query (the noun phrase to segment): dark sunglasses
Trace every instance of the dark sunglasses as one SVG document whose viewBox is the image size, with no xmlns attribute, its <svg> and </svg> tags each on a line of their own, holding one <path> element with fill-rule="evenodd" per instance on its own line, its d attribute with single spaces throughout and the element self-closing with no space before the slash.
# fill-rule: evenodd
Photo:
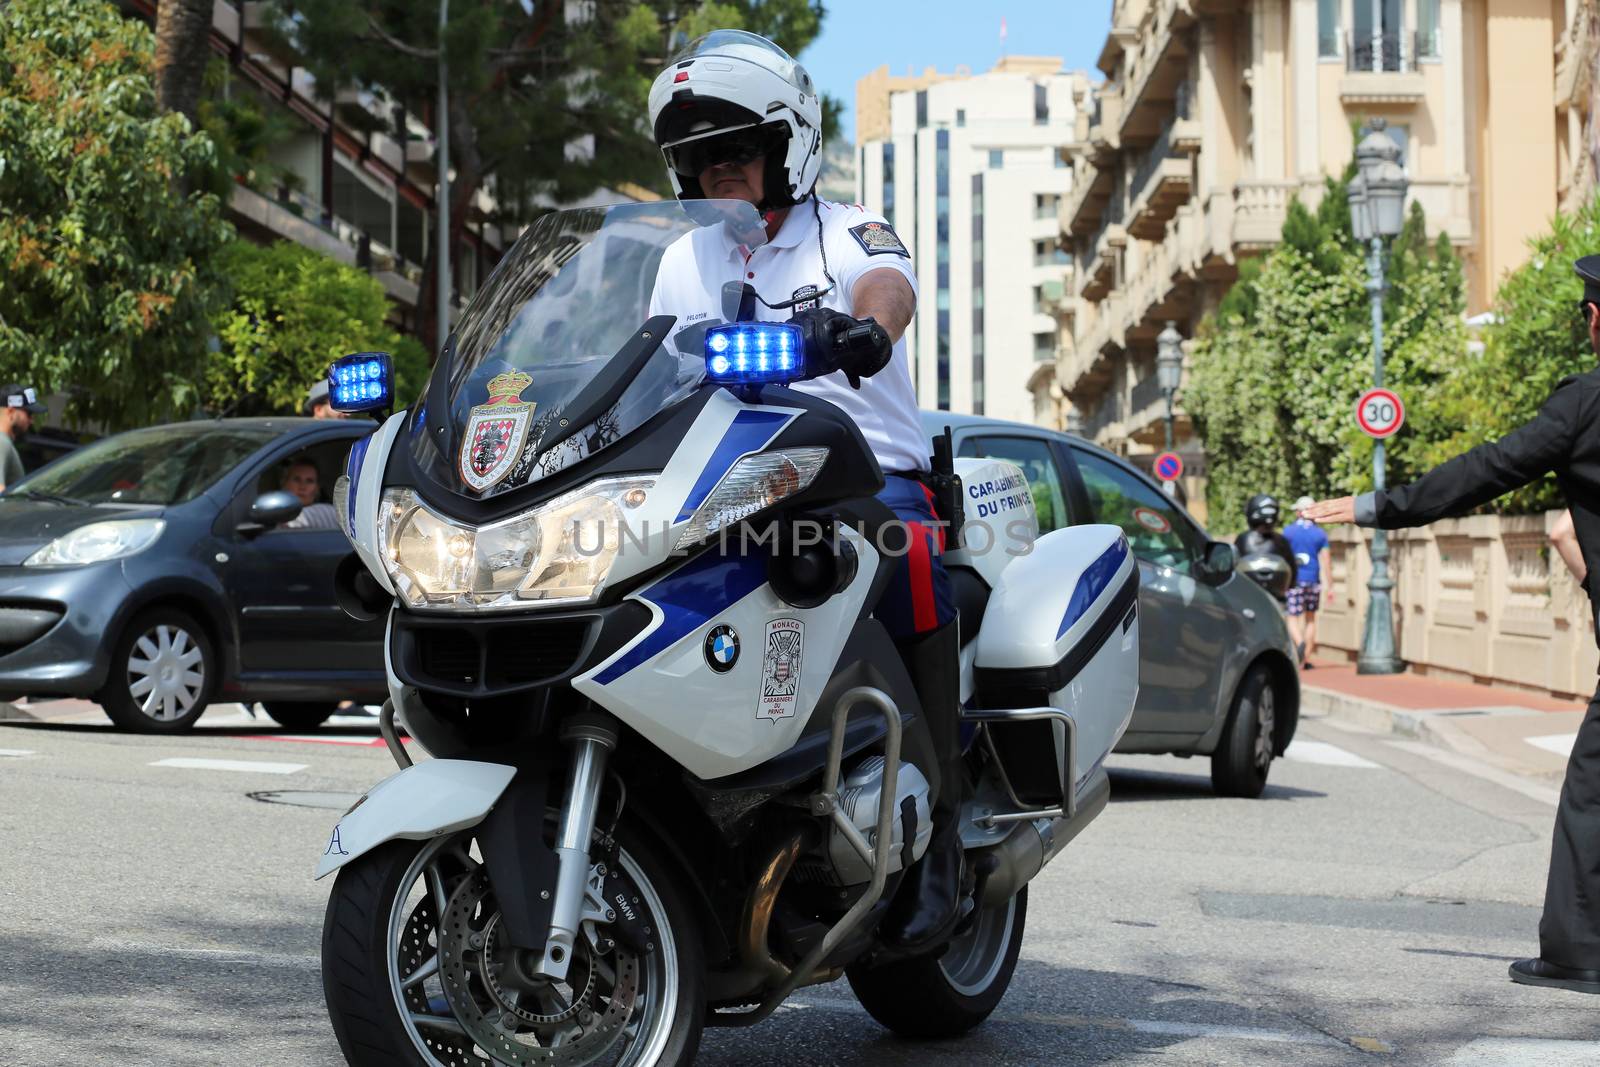
<svg viewBox="0 0 1600 1067">
<path fill-rule="evenodd" d="M 741 166 L 769 154 L 775 146 L 777 138 L 771 129 L 762 126 L 734 131 L 723 135 L 709 137 L 675 146 L 667 150 L 669 163 L 678 174 L 694 177 L 717 165 Z"/>
</svg>

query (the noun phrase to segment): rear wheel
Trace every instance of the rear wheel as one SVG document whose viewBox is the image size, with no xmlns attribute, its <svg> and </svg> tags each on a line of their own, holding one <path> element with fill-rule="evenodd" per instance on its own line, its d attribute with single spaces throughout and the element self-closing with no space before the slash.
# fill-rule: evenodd
<svg viewBox="0 0 1600 1067">
<path fill-rule="evenodd" d="M 973 922 L 950 942 L 942 955 L 921 957 L 871 969 L 853 967 L 846 973 L 858 1000 L 873 1018 L 900 1036 L 920 1039 L 957 1037 L 980 1025 L 998 1005 L 1009 987 L 1025 932 L 1027 890 L 1025 886 L 1003 904 L 981 906 Z"/>
<path fill-rule="evenodd" d="M 694 913 L 669 868 L 637 837 L 623 834 L 617 863 L 651 940 L 636 950 L 611 937 L 608 924 L 585 921 L 566 982 L 541 981 L 527 971 L 527 954 L 508 945 L 499 925 L 499 910 L 473 842 L 472 830 L 427 842 L 395 841 L 353 861 L 339 872 L 326 913 L 322 952 L 325 997 L 336 1036 L 350 1067 L 689 1067 L 698 1048 L 704 1011 L 703 948 Z"/>
<path fill-rule="evenodd" d="M 1257 798 L 1264 792 L 1276 743 L 1276 694 L 1267 670 L 1258 665 L 1249 672 L 1239 687 L 1227 725 L 1212 758 L 1213 789 L 1220 796 Z"/>
<path fill-rule="evenodd" d="M 318 728 L 335 713 L 337 706 L 334 702 L 298 702 L 272 701 L 263 702 L 262 706 L 268 715 L 281 726 L 290 730 L 310 730 Z"/>
<path fill-rule="evenodd" d="M 205 710 L 217 682 L 218 662 L 208 635 L 193 617 L 179 609 L 160 607 L 142 613 L 133 619 L 116 643 L 106 684 L 97 696 L 108 716 L 121 728 L 142 733 L 177 733 L 189 731 Z"/>
</svg>

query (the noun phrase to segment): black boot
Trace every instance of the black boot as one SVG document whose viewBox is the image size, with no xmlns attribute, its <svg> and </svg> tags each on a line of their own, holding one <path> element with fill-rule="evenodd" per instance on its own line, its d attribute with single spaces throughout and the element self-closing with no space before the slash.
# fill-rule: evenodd
<svg viewBox="0 0 1600 1067">
<path fill-rule="evenodd" d="M 932 836 L 925 854 L 904 878 L 880 930 L 886 943 L 901 951 L 913 953 L 938 947 L 951 935 L 961 918 L 965 895 L 964 855 L 960 839 L 960 817 L 966 791 L 965 769 L 960 748 L 960 650 L 957 623 L 953 621 L 927 635 L 901 646 L 901 653 L 911 674 L 939 765 L 939 791 L 932 809 Z"/>
</svg>

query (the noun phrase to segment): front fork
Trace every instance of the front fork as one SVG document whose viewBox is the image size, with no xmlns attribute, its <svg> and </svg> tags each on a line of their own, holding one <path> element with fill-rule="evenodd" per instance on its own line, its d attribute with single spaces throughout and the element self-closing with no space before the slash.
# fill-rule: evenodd
<svg viewBox="0 0 1600 1067">
<path fill-rule="evenodd" d="M 555 850 L 558 868 L 549 929 L 538 971 L 554 980 L 565 980 L 584 913 L 591 863 L 589 851 L 598 816 L 598 807 L 609 756 L 619 739 L 614 720 L 608 715 L 596 713 L 577 716 L 566 723 L 561 735 L 571 751 L 571 770 L 561 812 Z"/>
</svg>

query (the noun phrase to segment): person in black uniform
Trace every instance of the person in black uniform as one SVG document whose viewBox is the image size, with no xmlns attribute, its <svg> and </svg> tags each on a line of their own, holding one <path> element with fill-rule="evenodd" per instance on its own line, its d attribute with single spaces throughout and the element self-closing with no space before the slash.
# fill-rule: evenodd
<svg viewBox="0 0 1600 1067">
<path fill-rule="evenodd" d="M 1600 563 L 1600 368 L 1563 378 L 1534 419 L 1498 440 L 1480 445 L 1430 471 L 1409 485 L 1314 504 L 1307 514 L 1319 522 L 1349 522 L 1387 529 L 1420 526 L 1441 518 L 1458 516 L 1553 471 L 1569 503 L 1582 556 L 1591 577 Z M 1512 963 L 1509 974 L 1515 982 L 1600 994 L 1600 692 L 1598 688 L 1573 744 L 1557 811 L 1544 910 L 1539 926 L 1541 956 Z M 1600 257 L 1579 258 L 1575 268 L 1585 284 L 1581 306 L 1593 349 L 1600 355 Z M 1584 582 L 1593 609 L 1600 609 L 1600 582 Z"/>
<path fill-rule="evenodd" d="M 1268 494 L 1256 494 L 1249 499 L 1244 510 L 1249 528 L 1236 538 L 1234 544 L 1237 557 L 1242 562 L 1258 556 L 1273 555 L 1281 557 L 1285 567 L 1283 576 L 1285 580 L 1282 588 L 1268 588 L 1278 600 L 1283 600 L 1296 569 L 1293 551 L 1287 540 L 1277 527 L 1280 515 L 1280 507 L 1276 499 Z"/>
</svg>

